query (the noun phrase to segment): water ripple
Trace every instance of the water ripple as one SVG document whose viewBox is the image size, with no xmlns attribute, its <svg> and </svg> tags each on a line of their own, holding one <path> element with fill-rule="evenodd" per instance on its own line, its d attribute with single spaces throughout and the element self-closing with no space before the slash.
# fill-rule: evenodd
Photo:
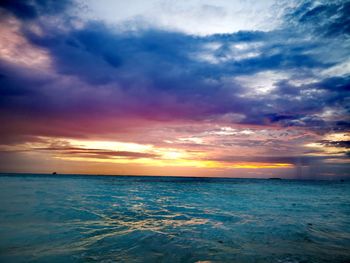
<svg viewBox="0 0 350 263">
<path fill-rule="evenodd" d="M 317 183 L 290 181 L 276 182 L 260 180 L 219 180 L 142 178 L 52 177 L 38 176 L 25 179 L 16 176 L 0 177 L 0 262 L 7 262 L 171 262 L 321 262 L 350 262 L 350 187 L 348 183 L 340 184 L 335 182 Z"/>
</svg>

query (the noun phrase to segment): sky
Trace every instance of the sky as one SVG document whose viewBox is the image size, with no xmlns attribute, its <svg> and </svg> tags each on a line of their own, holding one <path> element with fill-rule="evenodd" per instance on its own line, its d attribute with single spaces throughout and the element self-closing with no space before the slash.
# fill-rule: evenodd
<svg viewBox="0 0 350 263">
<path fill-rule="evenodd" d="M 268 0 L 263 1 L 223 0 L 153 0 L 147 1 L 95 0 L 1 0 L 0 8 L 0 173 L 72 173 L 89 174 L 190 176 L 319 179 L 350 178 L 350 117 L 349 113 L 350 63 L 350 1 Z"/>
</svg>

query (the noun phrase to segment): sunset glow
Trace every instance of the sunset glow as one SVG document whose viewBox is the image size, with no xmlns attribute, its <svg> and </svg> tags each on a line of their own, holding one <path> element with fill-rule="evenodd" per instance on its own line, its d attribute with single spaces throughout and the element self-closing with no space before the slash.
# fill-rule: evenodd
<svg viewBox="0 0 350 263">
<path fill-rule="evenodd" d="M 328 178 L 348 176 L 349 164 L 349 84 L 350 74 L 349 31 L 337 26 L 346 24 L 346 4 L 339 0 L 332 4 L 327 1 L 264 1 L 253 6 L 249 1 L 204 2 L 200 4 L 173 1 L 166 4 L 155 1 L 140 3 L 113 1 L 65 1 L 37 1 L 4 1 L 0 6 L 0 87 L 1 91 L 0 116 L 0 172 L 80 173 L 122 175 L 159 175 L 245 177 Z"/>
</svg>

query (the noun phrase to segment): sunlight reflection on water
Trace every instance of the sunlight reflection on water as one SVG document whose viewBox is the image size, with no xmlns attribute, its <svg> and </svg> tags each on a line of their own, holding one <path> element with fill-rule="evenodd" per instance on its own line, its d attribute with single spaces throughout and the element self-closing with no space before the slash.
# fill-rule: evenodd
<svg viewBox="0 0 350 263">
<path fill-rule="evenodd" d="M 350 184 L 337 182 L 236 179 L 197 179 L 142 177 L 18 176 L 0 176 L 0 262 L 95 262 L 281 262 L 345 262 L 350 260 Z"/>
</svg>

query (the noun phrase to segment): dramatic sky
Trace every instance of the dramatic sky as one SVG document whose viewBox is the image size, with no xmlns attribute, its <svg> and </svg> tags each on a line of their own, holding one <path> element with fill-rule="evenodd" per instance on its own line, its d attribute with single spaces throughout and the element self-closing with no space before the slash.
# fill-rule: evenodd
<svg viewBox="0 0 350 263">
<path fill-rule="evenodd" d="M 350 176 L 350 114 L 350 1 L 254 0 L 149 0 L 75 0 L 0 0 L 0 172 L 67 173 L 198 176 L 313 178 L 337 178 Z"/>
</svg>

